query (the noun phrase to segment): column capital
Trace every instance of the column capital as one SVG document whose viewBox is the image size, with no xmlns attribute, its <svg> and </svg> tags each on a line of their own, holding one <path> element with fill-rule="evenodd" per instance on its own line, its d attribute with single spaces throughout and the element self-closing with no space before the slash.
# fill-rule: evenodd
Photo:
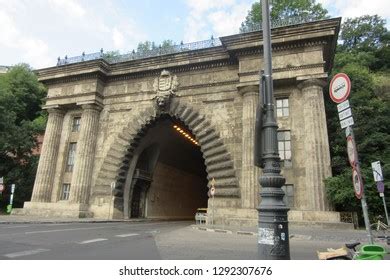
<svg viewBox="0 0 390 280">
<path fill-rule="evenodd" d="M 46 109 L 49 114 L 52 115 L 57 115 L 61 116 L 65 114 L 65 110 L 59 107 L 46 107 L 46 108 L 44 107 L 43 109 Z"/>
<path fill-rule="evenodd" d="M 252 85 L 238 85 L 237 87 L 238 93 L 242 95 L 242 96 L 251 95 L 258 95 L 259 91 L 259 85 L 254 85 L 254 84 Z"/>
<path fill-rule="evenodd" d="M 311 87 L 320 87 L 322 88 L 326 86 L 327 84 L 327 82 L 321 79 L 314 78 L 310 78 L 299 82 L 297 86 L 300 90 L 302 90 Z"/>
<path fill-rule="evenodd" d="M 103 109 L 102 105 L 95 103 L 90 103 L 86 104 L 81 104 L 81 108 L 84 110 L 92 110 L 99 111 L 99 112 Z"/>
</svg>

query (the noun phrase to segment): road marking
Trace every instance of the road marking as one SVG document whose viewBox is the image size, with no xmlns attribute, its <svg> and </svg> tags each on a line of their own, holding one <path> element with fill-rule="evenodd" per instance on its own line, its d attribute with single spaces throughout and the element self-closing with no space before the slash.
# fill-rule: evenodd
<svg viewBox="0 0 390 280">
<path fill-rule="evenodd" d="M 28 225 L 21 225 L 19 226 L 15 226 L 1 227 L 2 229 L 6 229 L 21 228 L 25 228 L 30 226 Z"/>
<path fill-rule="evenodd" d="M 25 232 L 25 234 L 29 234 L 42 233 L 49 233 L 58 232 L 69 231 L 86 230 L 100 229 L 105 228 L 110 228 L 108 227 L 90 227 L 88 228 L 79 228 L 63 229 L 50 230 L 38 231 Z"/>
<path fill-rule="evenodd" d="M 3 256 L 10 258 L 14 258 L 19 257 L 32 255 L 44 252 L 51 251 L 48 249 L 34 249 L 36 250 L 31 250 L 18 252 L 7 254 Z"/>
<path fill-rule="evenodd" d="M 86 244 L 91 243 L 105 241 L 109 239 L 99 238 L 98 239 L 86 240 L 87 241 L 78 242 L 78 244 Z"/>
<path fill-rule="evenodd" d="M 128 234 L 114 235 L 117 237 L 125 237 L 136 236 L 140 234 L 131 233 L 129 234 Z"/>
</svg>

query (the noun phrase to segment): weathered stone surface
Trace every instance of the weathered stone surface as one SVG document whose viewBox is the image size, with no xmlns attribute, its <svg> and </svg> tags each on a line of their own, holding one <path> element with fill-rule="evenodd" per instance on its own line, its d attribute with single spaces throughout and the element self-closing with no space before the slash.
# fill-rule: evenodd
<svg viewBox="0 0 390 280">
<path fill-rule="evenodd" d="M 55 216 L 67 205 L 72 209 L 72 216 L 79 210 L 80 216 L 91 215 L 98 217 L 127 217 L 132 193 L 131 188 L 133 174 L 148 131 L 163 118 L 168 116 L 183 123 L 199 143 L 207 172 L 208 188 L 214 177 L 216 190 L 215 194 L 216 222 L 235 224 L 238 218 L 256 224 L 259 188 L 258 181 L 260 170 L 254 166 L 254 131 L 256 108 L 259 101 L 259 71 L 262 66 L 261 32 L 221 37 L 222 46 L 115 64 L 109 64 L 102 60 L 91 61 L 38 70 L 39 78 L 49 89 L 46 105 L 59 108 L 63 114 L 50 115 L 31 203 L 25 205 L 29 209 L 42 207 L 42 213 L 50 213 L 49 209 L 53 206 Z M 293 203 L 290 218 L 301 220 L 336 220 L 338 215 L 327 211 L 331 208 L 325 198 L 323 179 L 331 175 L 329 153 L 322 87 L 333 59 L 340 19 L 331 19 L 322 21 L 296 25 L 273 30 L 274 93 L 276 98 L 289 98 L 289 115 L 278 119 L 279 129 L 291 131 L 292 164 L 284 166 L 283 171 L 287 184 L 293 186 Z M 72 140 L 78 143 L 75 169 L 73 173 L 65 173 L 67 147 Z M 58 201 L 63 183 L 72 183 L 70 201 Z M 82 116 L 82 126 L 79 134 L 70 133 L 71 121 L 74 116 Z M 153 216 L 163 216 L 164 209 L 154 208 Z M 175 171 L 175 176 L 187 182 L 183 175 Z M 88 104 L 102 107 L 100 111 L 90 108 Z M 160 171 L 159 178 L 166 179 Z M 176 209 L 169 209 L 170 213 L 175 213 Z M 161 196 L 169 200 L 164 192 Z M 168 167 L 164 170 L 174 170 Z"/>
</svg>

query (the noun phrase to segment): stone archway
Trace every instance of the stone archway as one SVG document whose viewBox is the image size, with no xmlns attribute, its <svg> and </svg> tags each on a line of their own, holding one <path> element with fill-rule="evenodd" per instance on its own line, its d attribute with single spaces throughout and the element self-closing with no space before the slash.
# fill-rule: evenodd
<svg viewBox="0 0 390 280">
<path fill-rule="evenodd" d="M 209 182 L 208 187 L 213 177 L 217 181 L 217 185 L 215 195 L 216 198 L 240 198 L 240 191 L 238 181 L 231 156 L 221 138 L 216 128 L 202 115 L 196 110 L 186 104 L 182 104 L 177 100 L 174 99 L 165 113 L 180 120 L 192 131 L 200 145 L 201 151 L 205 160 L 207 174 L 207 178 Z M 143 111 L 138 117 L 133 119 L 118 135 L 116 139 L 109 149 L 104 159 L 96 180 L 95 189 L 101 190 L 110 188 L 110 184 L 114 181 L 116 182 L 114 191 L 113 217 L 118 218 L 123 217 L 124 205 L 124 189 L 127 177 L 127 173 L 134 156 L 134 151 L 138 146 L 149 125 L 154 122 L 161 116 L 162 112 L 151 107 Z"/>
</svg>

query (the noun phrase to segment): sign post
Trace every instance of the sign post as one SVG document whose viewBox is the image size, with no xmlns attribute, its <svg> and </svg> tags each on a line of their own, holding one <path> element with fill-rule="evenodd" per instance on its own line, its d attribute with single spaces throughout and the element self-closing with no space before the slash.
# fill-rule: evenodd
<svg viewBox="0 0 390 280">
<path fill-rule="evenodd" d="M 112 183 L 111 181 L 110 188 L 110 199 L 109 206 L 108 219 L 110 219 L 111 213 L 111 209 L 113 197 L 113 193 L 116 185 L 116 183 L 114 180 Z"/>
<path fill-rule="evenodd" d="M 9 214 L 11 213 L 12 209 L 13 199 L 15 188 L 15 184 L 12 184 L 11 187 L 11 193 L 9 205 L 8 204 L 6 212 Z"/>
<path fill-rule="evenodd" d="M 2 197 L 2 193 L 4 190 L 3 177 L 0 177 L 0 201 Z"/>
<path fill-rule="evenodd" d="M 387 225 L 389 225 L 389 218 L 386 204 L 384 192 L 384 182 L 383 184 L 384 179 L 381 166 L 380 161 L 375 161 L 377 162 L 372 162 L 371 166 L 372 166 L 373 173 L 374 179 L 377 185 L 377 188 L 379 193 L 382 198 L 383 203 L 386 217 Z"/>
<path fill-rule="evenodd" d="M 373 244 L 373 240 L 371 232 L 370 223 L 368 213 L 368 209 L 364 191 L 364 186 L 361 175 L 355 139 L 352 127 L 354 122 L 348 98 L 350 94 L 351 86 L 351 82 L 348 76 L 343 73 L 337 73 L 331 81 L 329 89 L 330 97 L 334 102 L 338 104 L 337 106 L 341 128 L 346 130 L 347 147 L 348 157 L 352 170 L 352 179 L 356 198 L 360 199 L 362 207 L 365 225 L 368 237 L 370 243 Z"/>
<path fill-rule="evenodd" d="M 215 179 L 213 178 L 211 182 L 210 194 L 212 197 L 212 217 L 211 221 L 213 228 L 214 226 L 214 203 L 215 187 Z"/>
</svg>

